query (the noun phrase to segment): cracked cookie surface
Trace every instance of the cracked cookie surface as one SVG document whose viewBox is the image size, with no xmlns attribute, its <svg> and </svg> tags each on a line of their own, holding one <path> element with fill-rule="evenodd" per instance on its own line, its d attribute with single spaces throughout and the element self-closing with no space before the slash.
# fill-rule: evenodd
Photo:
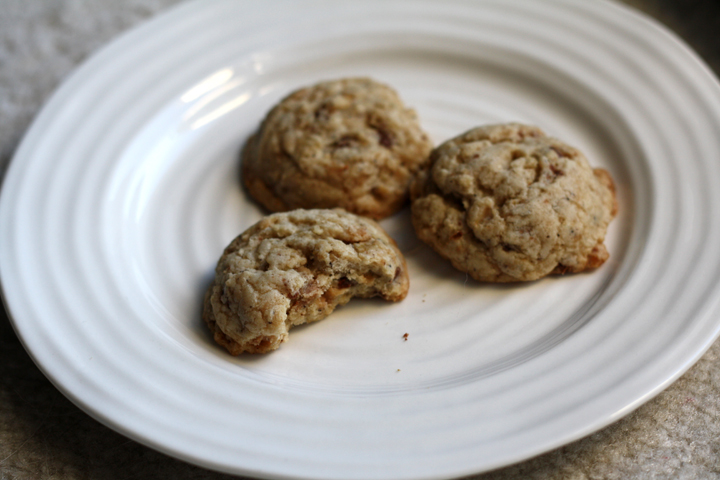
<svg viewBox="0 0 720 480">
<path fill-rule="evenodd" d="M 413 174 L 425 164 L 432 145 L 426 133 L 420 128 L 415 111 L 405 106 L 393 88 L 367 78 L 350 78 L 325 82 L 293 92 L 270 111 L 255 134 L 245 144 L 242 161 L 243 181 L 251 196 L 270 211 L 277 212 L 301 208 L 343 208 L 347 211 L 377 219 L 385 217 L 402 208 L 408 197 L 408 186 Z"/>
<path fill-rule="evenodd" d="M 276 349 L 288 339 L 288 330 L 293 326 L 320 320 L 326 317 L 338 306 L 345 304 L 353 297 L 367 298 L 377 296 L 390 301 L 400 301 L 408 294 L 409 280 L 405 260 L 395 243 L 375 221 L 338 209 L 328 210 L 296 210 L 267 216 L 232 241 L 218 261 L 215 278 L 205 294 L 203 319 L 212 332 L 215 340 L 232 354 L 248 353 L 265 353 Z"/>
<path fill-rule="evenodd" d="M 511 123 L 475 128 L 442 144 L 431 153 L 429 167 L 417 175 L 411 188 L 413 225 L 419 237 L 460 270 L 480 281 L 497 282 L 531 281 L 550 274 L 574 273 L 598 267 L 609 257 L 604 241 L 607 228 L 618 209 L 611 175 L 603 169 L 593 169 L 580 151 L 546 135 L 537 127 Z"/>
</svg>

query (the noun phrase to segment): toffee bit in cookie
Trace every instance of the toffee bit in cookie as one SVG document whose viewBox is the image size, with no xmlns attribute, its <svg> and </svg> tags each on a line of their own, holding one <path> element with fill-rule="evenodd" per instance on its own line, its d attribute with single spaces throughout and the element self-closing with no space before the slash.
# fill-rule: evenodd
<svg viewBox="0 0 720 480">
<path fill-rule="evenodd" d="M 407 202 L 409 183 L 413 174 L 425 165 L 432 146 L 428 136 L 421 128 L 414 110 L 407 108 L 392 88 L 367 78 L 349 78 L 325 82 L 295 91 L 284 99 L 268 113 L 257 133 L 248 140 L 243 151 L 243 181 L 251 196 L 268 209 L 275 212 L 301 208 L 329 208 L 340 207 L 354 213 L 378 219 L 391 215 L 400 209 Z"/>
<path fill-rule="evenodd" d="M 394 144 L 392 136 L 385 130 L 380 128 L 376 129 L 379 135 L 379 139 L 378 143 L 383 146 L 387 148 L 391 148 Z"/>
<path fill-rule="evenodd" d="M 345 277 L 341 277 L 337 282 L 337 288 L 341 289 L 345 289 L 351 287 L 352 283 L 350 280 Z M 332 265 L 331 263 L 330 266 Z"/>
<path fill-rule="evenodd" d="M 214 281 L 206 292 L 203 310 L 203 319 L 213 334 L 215 341 L 234 355 L 242 353 L 265 353 L 276 349 L 288 339 L 288 330 L 293 326 L 324 319 L 337 307 L 346 303 L 353 297 L 367 298 L 377 296 L 390 301 L 400 301 L 407 295 L 409 284 L 405 260 L 395 243 L 375 221 L 352 214 L 340 209 L 328 210 L 296 210 L 267 216 L 232 241 L 218 261 Z"/>
<path fill-rule="evenodd" d="M 574 273 L 599 267 L 609 256 L 604 241 L 607 228 L 617 211 L 614 185 L 610 174 L 602 169 L 593 169 L 580 151 L 546 135 L 537 127 L 512 123 L 475 128 L 443 143 L 431 152 L 429 166 L 417 174 L 411 187 L 413 225 L 419 237 L 459 269 L 479 281 L 498 282 L 531 281 L 550 274 Z"/>
</svg>

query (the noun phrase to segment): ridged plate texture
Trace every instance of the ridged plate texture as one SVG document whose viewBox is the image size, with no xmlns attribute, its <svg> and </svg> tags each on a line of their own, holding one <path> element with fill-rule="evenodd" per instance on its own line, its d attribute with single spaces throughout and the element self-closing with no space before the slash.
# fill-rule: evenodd
<svg viewBox="0 0 720 480">
<path fill-rule="evenodd" d="M 4 298 L 18 334 L 35 361 L 60 390 L 95 418 L 140 442 L 186 460 L 218 470 L 257 477 L 309 479 L 432 479 L 462 476 L 513 463 L 577 439 L 615 421 L 654 396 L 689 368 L 718 337 L 720 322 L 720 87 L 706 66 L 674 36 L 647 19 L 613 3 L 553 0 L 411 1 L 266 1 L 200 0 L 184 4 L 126 34 L 94 55 L 61 86 L 30 128 L 7 173 L 0 203 L 0 265 Z M 270 107 L 294 88 L 329 78 L 368 75 L 395 87 L 437 143 L 485 122 L 517 121 L 534 124 L 584 151 L 593 165 L 609 169 L 617 183 L 620 212 L 607 233 L 611 259 L 594 273 L 550 278 L 524 285 L 487 286 L 466 278 L 415 238 L 407 209 L 382 223 L 408 257 L 411 291 L 403 303 L 355 300 L 322 322 L 295 329 L 281 349 L 271 355 L 231 357 L 214 344 L 200 318 L 202 296 L 224 245 L 264 214 L 246 195 L 239 180 L 239 149 Z"/>
</svg>

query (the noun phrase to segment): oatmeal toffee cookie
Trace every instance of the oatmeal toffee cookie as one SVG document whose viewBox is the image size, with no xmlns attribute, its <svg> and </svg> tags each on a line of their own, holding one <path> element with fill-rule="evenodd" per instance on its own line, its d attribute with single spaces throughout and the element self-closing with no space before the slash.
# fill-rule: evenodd
<svg viewBox="0 0 720 480">
<path fill-rule="evenodd" d="M 398 211 L 407 199 L 409 182 L 412 176 L 427 160 L 432 144 L 419 125 L 415 111 L 405 107 L 395 91 L 389 87 L 366 78 L 352 78 L 321 83 L 292 93 L 269 112 L 256 134 L 249 139 L 243 151 L 243 180 L 250 194 L 270 211 L 285 211 L 298 208 L 343 208 L 354 213 L 379 219 Z"/>
<path fill-rule="evenodd" d="M 459 269 L 480 281 L 498 282 L 531 281 L 547 275 L 581 271 L 601 266 L 609 256 L 603 243 L 607 227 L 617 211 L 613 181 L 608 172 L 602 169 L 592 169 L 582 153 L 556 139 L 547 137 L 539 128 L 517 124 L 485 126 L 471 130 L 442 144 L 432 152 L 428 169 L 417 175 L 411 189 L 413 225 L 419 237 Z"/>
<path fill-rule="evenodd" d="M 287 339 L 289 327 L 323 319 L 338 306 L 346 303 L 353 297 L 366 298 L 376 296 L 392 301 L 402 300 L 408 293 L 409 281 L 405 260 L 395 243 L 375 221 L 348 213 L 340 209 L 328 210 L 298 210 L 270 215 L 251 227 L 233 241 L 225 250 L 217 265 L 215 279 L 205 295 L 203 318 L 213 333 L 215 341 L 234 355 L 244 352 L 263 353 L 276 349 Z"/>
</svg>

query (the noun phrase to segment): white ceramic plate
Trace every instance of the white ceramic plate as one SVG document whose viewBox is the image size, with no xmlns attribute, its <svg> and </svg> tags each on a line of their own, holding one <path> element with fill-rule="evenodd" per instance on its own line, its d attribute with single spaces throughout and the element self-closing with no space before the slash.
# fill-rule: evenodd
<svg viewBox="0 0 720 480">
<path fill-rule="evenodd" d="M 510 464 L 580 438 L 620 418 L 662 390 L 694 363 L 717 337 L 720 329 L 720 89 L 714 77 L 689 49 L 654 23 L 614 3 L 528 0 L 464 1 L 262 2 L 217 0 L 190 2 L 134 30 L 95 55 L 64 83 L 35 121 L 6 174 L 0 206 L 0 264 L 5 301 L 20 338 L 42 370 L 73 401 L 102 422 L 147 445 L 210 468 L 259 477 L 322 479 L 427 479 L 459 476 Z M 417 112 L 436 142 L 480 124 L 504 121 L 530 122 L 584 150 L 594 165 L 610 169 L 618 184 L 620 213 L 607 234 L 611 260 L 596 272 L 513 286 L 482 285 L 465 278 L 414 238 L 406 210 L 383 223 L 408 257 L 412 285 L 405 302 L 353 301 L 322 322 L 292 331 L 290 342 L 271 355 L 231 357 L 213 343 L 200 319 L 201 298 L 223 246 L 262 215 L 240 187 L 238 172 L 240 146 L 273 103 L 297 86 L 349 75 L 369 75 L 394 86 Z"/>
</svg>

